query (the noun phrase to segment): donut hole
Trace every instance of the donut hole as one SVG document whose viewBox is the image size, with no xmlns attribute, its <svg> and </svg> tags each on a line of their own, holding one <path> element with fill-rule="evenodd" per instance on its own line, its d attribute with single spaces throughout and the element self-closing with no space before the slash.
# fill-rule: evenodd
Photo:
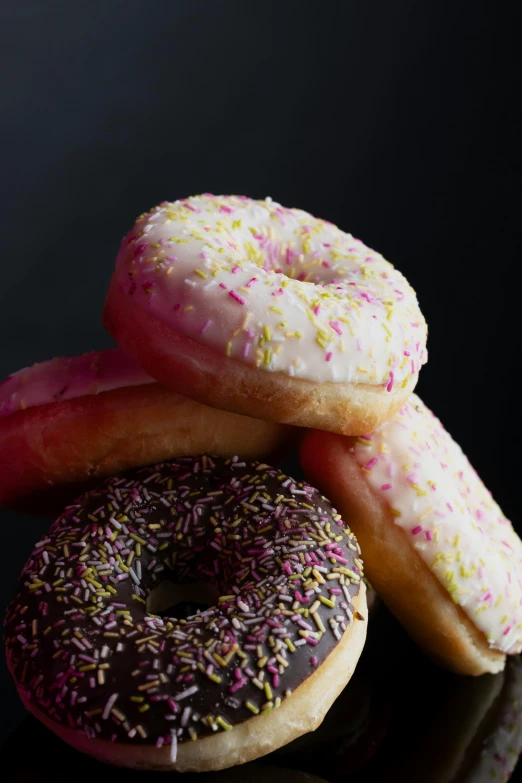
<svg viewBox="0 0 522 783">
<path fill-rule="evenodd" d="M 185 619 L 217 603 L 220 594 L 214 585 L 206 581 L 189 581 L 177 582 L 171 578 L 167 577 L 158 584 L 150 593 L 147 600 L 147 612 L 156 615 L 172 619 Z"/>
</svg>

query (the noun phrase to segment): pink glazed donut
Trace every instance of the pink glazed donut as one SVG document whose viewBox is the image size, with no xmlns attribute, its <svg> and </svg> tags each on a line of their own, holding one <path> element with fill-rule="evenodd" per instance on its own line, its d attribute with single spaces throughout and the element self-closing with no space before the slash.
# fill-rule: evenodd
<svg viewBox="0 0 522 783">
<path fill-rule="evenodd" d="M 52 359 L 19 371 L 0 383 L 0 506 L 50 515 L 56 514 L 79 492 L 97 484 L 101 478 L 133 468 L 181 456 L 211 452 L 223 456 L 230 456 L 239 451 L 247 459 L 271 456 L 288 442 L 291 428 L 212 409 L 181 396 L 160 385 L 117 348 L 78 356 Z"/>
<path fill-rule="evenodd" d="M 161 383 L 204 404 L 260 418 L 354 435 L 369 432 L 392 416 L 414 389 L 420 368 L 426 360 L 426 326 L 411 285 L 384 258 L 341 230 L 300 210 L 284 208 L 271 200 L 255 201 L 246 197 L 204 195 L 162 204 L 139 218 L 121 246 L 104 310 L 104 323 L 119 345 Z"/>
</svg>

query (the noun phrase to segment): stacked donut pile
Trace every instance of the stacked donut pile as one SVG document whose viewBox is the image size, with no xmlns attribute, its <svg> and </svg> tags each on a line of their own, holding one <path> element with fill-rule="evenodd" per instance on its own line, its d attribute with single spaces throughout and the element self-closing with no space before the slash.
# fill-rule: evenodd
<svg viewBox="0 0 522 783">
<path fill-rule="evenodd" d="M 161 204 L 139 218 L 121 246 L 105 304 L 104 322 L 119 348 L 45 362 L 14 374 L 0 385 L 0 504 L 59 516 L 33 550 L 4 623 L 8 663 L 23 702 L 32 713 L 73 746 L 100 759 L 122 766 L 195 771 L 215 770 L 254 759 L 317 727 L 353 672 L 366 638 L 367 608 L 364 573 L 412 637 L 435 661 L 456 672 L 475 675 L 503 670 L 506 656 L 522 650 L 522 543 L 452 437 L 413 392 L 426 355 L 426 325 L 411 285 L 380 255 L 331 224 L 269 200 L 205 195 Z M 172 595 L 180 586 L 192 598 L 205 592 L 207 606 L 177 617 Z M 306 480 L 294 480 L 279 469 L 283 455 L 297 447 Z"/>
</svg>

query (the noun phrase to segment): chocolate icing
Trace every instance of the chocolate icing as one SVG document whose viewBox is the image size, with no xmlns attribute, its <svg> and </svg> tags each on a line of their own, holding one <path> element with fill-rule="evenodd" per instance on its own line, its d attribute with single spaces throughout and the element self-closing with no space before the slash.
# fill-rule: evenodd
<svg viewBox="0 0 522 783">
<path fill-rule="evenodd" d="M 174 744 L 231 728 L 256 714 L 277 708 L 329 655 L 351 623 L 362 619 L 350 603 L 358 593 L 363 570 L 357 541 L 329 503 L 316 489 L 295 481 L 267 465 L 206 456 L 180 459 L 110 479 L 66 509 L 36 546 L 22 573 L 19 590 L 5 618 L 5 636 L 15 680 L 28 699 L 55 721 L 82 730 L 89 736 L 120 742 Z M 146 601 L 152 589 L 167 577 L 177 581 L 208 580 L 220 591 L 217 605 L 184 620 L 147 614 Z"/>
</svg>

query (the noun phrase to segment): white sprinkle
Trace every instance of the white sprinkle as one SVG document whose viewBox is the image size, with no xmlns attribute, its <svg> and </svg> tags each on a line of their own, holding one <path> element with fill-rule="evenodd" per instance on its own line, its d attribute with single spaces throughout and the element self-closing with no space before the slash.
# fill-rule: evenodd
<svg viewBox="0 0 522 783">
<path fill-rule="evenodd" d="M 171 733 L 170 761 L 175 764 L 177 757 L 177 737 L 174 729 Z"/>
<path fill-rule="evenodd" d="M 106 703 L 102 716 L 104 720 L 108 719 L 111 710 L 115 703 L 118 698 L 119 694 L 114 692 L 109 698 Z"/>
<path fill-rule="evenodd" d="M 195 685 L 187 689 L 172 697 L 172 699 L 176 702 L 189 697 L 199 691 L 199 687 Z"/>
</svg>

